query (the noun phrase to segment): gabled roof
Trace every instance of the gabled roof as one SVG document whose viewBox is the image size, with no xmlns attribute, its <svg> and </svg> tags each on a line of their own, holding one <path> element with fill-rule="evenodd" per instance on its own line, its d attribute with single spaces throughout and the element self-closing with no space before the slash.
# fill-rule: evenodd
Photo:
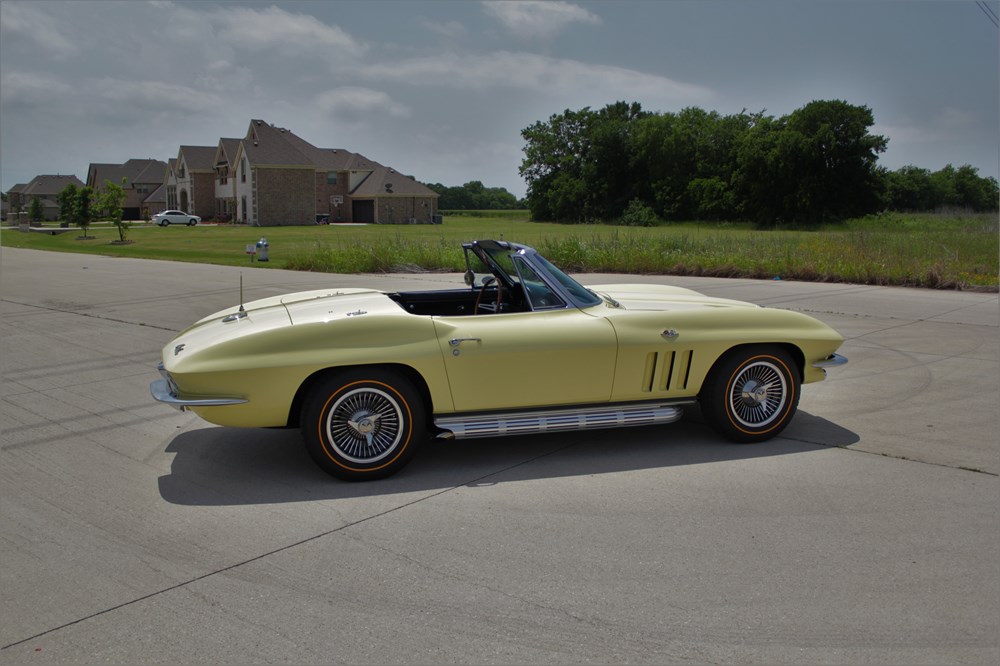
<svg viewBox="0 0 1000 666">
<path fill-rule="evenodd" d="M 314 167 L 312 161 L 295 145 L 284 135 L 290 132 L 286 129 L 274 127 L 261 120 L 254 119 L 251 123 L 246 136 L 242 144 L 244 152 L 253 165 Z"/>
<path fill-rule="evenodd" d="M 166 167 L 166 162 L 159 160 L 150 159 L 148 160 L 129 160 L 129 162 L 144 162 L 138 172 L 133 176 L 129 178 L 131 183 L 162 183 Z"/>
<path fill-rule="evenodd" d="M 214 169 L 217 146 L 186 146 L 182 145 L 179 150 L 177 159 L 180 160 L 182 153 L 186 164 L 190 171 L 210 171 Z"/>
<path fill-rule="evenodd" d="M 55 196 L 64 189 L 67 185 L 72 184 L 79 188 L 85 187 L 84 183 L 74 175 L 38 175 L 25 185 L 16 185 L 15 188 L 23 188 L 19 190 L 12 189 L 11 191 L 18 191 L 26 197 L 43 196 Z"/>
<path fill-rule="evenodd" d="M 239 146 L 243 139 L 235 138 L 220 138 L 214 157 L 214 163 L 216 166 L 225 164 L 232 168 L 234 165 Z"/>
<path fill-rule="evenodd" d="M 439 196 L 426 186 L 409 176 L 400 173 L 390 168 L 379 165 L 371 175 L 367 178 L 351 193 L 353 197 L 366 196 L 429 196 L 437 197 Z"/>
<path fill-rule="evenodd" d="M 166 203 L 166 186 L 162 184 L 158 187 L 144 199 L 144 203 L 148 204 L 157 203 Z"/>
<path fill-rule="evenodd" d="M 167 163 L 152 158 L 144 159 L 133 158 L 122 164 L 98 163 L 91 163 L 88 171 L 87 184 L 95 188 L 100 188 L 106 180 L 118 184 L 125 178 L 129 187 L 135 183 L 162 183 Z"/>
<path fill-rule="evenodd" d="M 285 128 L 276 127 L 260 119 L 252 119 L 246 137 L 240 141 L 243 151 L 254 165 L 312 168 L 317 171 L 354 171 L 371 173 L 351 193 L 352 195 L 375 196 L 403 195 L 408 196 L 437 196 L 433 191 L 415 180 L 360 154 L 337 148 L 318 148 Z M 220 143 L 220 150 L 227 140 L 223 139 Z M 233 154 L 228 159 L 236 159 Z M 219 151 L 215 159 L 219 160 Z"/>
</svg>

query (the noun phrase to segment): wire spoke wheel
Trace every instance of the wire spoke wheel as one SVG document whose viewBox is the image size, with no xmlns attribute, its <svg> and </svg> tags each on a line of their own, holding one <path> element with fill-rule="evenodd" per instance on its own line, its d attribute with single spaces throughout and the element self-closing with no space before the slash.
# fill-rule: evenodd
<svg viewBox="0 0 1000 666">
<path fill-rule="evenodd" d="M 332 373 L 312 387 L 303 407 L 301 423 L 305 446 L 313 460 L 329 474 L 345 480 L 366 480 L 383 478 L 397 472 L 412 458 L 418 444 L 426 435 L 426 414 L 421 396 L 411 381 L 399 373 L 379 368 L 355 368 Z"/>
<path fill-rule="evenodd" d="M 399 404 L 383 390 L 364 388 L 350 391 L 337 400 L 329 411 L 326 421 L 326 432 L 331 445 L 345 460 L 355 463 L 371 463 L 380 460 L 391 453 L 401 439 L 403 415 Z"/>
<path fill-rule="evenodd" d="M 760 345 L 733 349 L 721 358 L 712 369 L 699 394 L 699 401 L 703 413 L 711 426 L 732 441 L 743 443 L 762 442 L 775 436 L 785 428 L 797 410 L 801 377 L 799 368 L 788 351 L 776 345 Z"/>
<path fill-rule="evenodd" d="M 732 388 L 729 395 L 730 407 L 736 420 L 744 426 L 756 428 L 767 425 L 779 415 L 788 395 L 787 383 L 784 376 L 773 363 L 765 360 L 746 366 L 732 383 Z"/>
</svg>

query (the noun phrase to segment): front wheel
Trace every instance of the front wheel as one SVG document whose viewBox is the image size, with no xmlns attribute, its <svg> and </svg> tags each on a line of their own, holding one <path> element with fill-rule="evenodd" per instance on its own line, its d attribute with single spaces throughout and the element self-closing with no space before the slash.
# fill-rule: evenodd
<svg viewBox="0 0 1000 666">
<path fill-rule="evenodd" d="M 425 416 L 419 394 L 410 382 L 395 372 L 378 369 L 360 369 L 340 373 L 318 385 L 307 399 L 303 409 L 302 432 L 307 451 L 316 463 L 329 474 L 344 480 L 369 480 L 387 477 L 405 466 L 412 457 L 419 442 L 426 435 Z"/>
<path fill-rule="evenodd" d="M 193 226 L 197 224 L 197 220 L 194 219 L 190 219 L 188 225 L 189 226 Z"/>
<path fill-rule="evenodd" d="M 714 429 L 732 441 L 743 443 L 762 442 L 775 436 L 785 428 L 795 414 L 799 398 L 800 382 L 798 370 L 790 355 L 780 347 L 762 346 L 734 350 L 725 355 L 712 370 L 699 396 L 702 411 Z"/>
</svg>

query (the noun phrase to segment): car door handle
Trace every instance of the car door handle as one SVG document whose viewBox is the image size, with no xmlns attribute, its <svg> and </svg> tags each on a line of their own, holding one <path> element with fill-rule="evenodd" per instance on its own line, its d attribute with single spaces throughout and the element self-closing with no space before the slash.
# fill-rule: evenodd
<svg viewBox="0 0 1000 666">
<path fill-rule="evenodd" d="M 462 342 L 482 342 L 481 338 L 453 338 L 449 340 L 449 344 L 454 347 L 460 346 Z"/>
</svg>

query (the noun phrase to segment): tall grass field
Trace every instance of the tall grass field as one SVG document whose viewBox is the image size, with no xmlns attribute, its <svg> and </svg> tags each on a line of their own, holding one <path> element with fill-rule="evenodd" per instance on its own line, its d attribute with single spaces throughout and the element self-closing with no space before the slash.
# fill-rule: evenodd
<svg viewBox="0 0 1000 666">
<path fill-rule="evenodd" d="M 961 289 L 997 290 L 1000 267 L 1000 238 L 997 215 L 920 215 L 886 214 L 862 218 L 812 231 L 758 230 L 748 225 L 725 223 L 687 223 L 641 228 L 594 225 L 563 225 L 529 222 L 526 211 L 446 215 L 442 225 L 321 225 L 305 227 L 250 227 L 234 225 L 163 228 L 139 224 L 128 231 L 129 244 L 111 244 L 119 237 L 114 227 L 91 226 L 88 239 L 81 239 L 79 229 L 56 235 L 4 229 L 0 235 L 2 246 L 154 259 L 235 265 L 251 265 L 246 246 L 266 236 L 269 246 L 269 262 L 253 262 L 254 266 L 318 272 L 361 273 L 436 271 L 462 271 L 465 267 L 460 243 L 483 238 L 505 239 L 531 245 L 567 271 L 711 276 L 819 281 Z"/>
</svg>

